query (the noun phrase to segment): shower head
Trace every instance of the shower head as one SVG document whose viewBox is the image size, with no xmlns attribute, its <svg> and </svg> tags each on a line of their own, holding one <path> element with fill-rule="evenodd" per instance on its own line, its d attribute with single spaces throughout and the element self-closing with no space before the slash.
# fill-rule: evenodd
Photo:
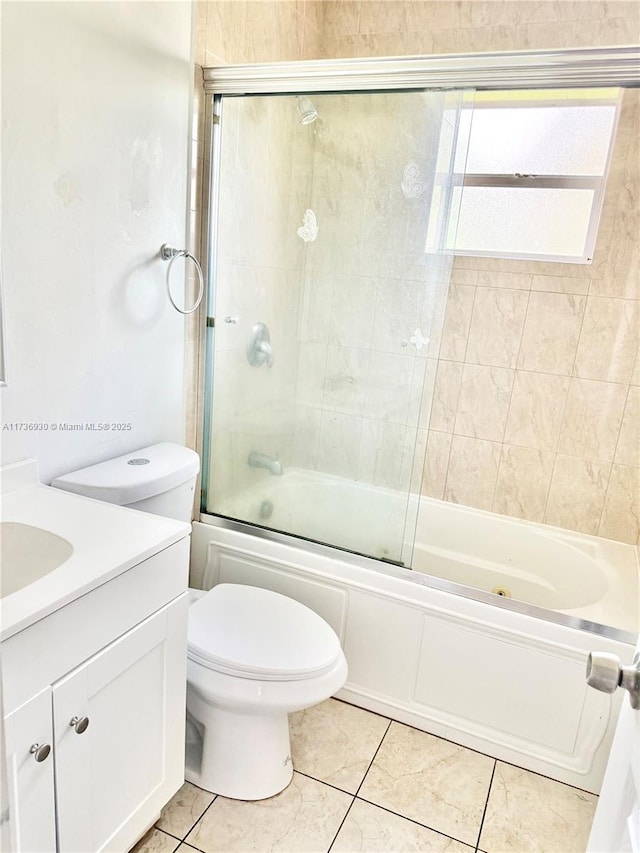
<svg viewBox="0 0 640 853">
<path fill-rule="evenodd" d="M 299 120 L 302 125 L 306 125 L 314 122 L 318 117 L 318 112 L 310 98 L 306 96 L 297 96 L 297 106 L 300 118 Z"/>
</svg>

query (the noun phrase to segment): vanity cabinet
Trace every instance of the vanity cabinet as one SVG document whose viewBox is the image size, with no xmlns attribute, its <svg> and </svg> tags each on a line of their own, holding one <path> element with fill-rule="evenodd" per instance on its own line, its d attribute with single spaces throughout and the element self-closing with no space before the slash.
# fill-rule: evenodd
<svg viewBox="0 0 640 853">
<path fill-rule="evenodd" d="M 13 846 L 16 851 L 51 851 L 56 849 L 54 796 L 53 727 L 51 712 L 51 691 L 49 687 L 4 718 L 9 804 L 12 818 Z"/>
<path fill-rule="evenodd" d="M 2 643 L 4 694 L 10 710 L 5 719 L 14 851 L 26 853 L 91 853 L 95 851 L 127 851 L 154 820 L 184 779 L 184 723 L 185 719 L 188 539 L 174 545 Z M 50 753 L 31 751 L 35 744 L 52 747 Z M 57 644 L 60 655 L 50 654 Z"/>
</svg>

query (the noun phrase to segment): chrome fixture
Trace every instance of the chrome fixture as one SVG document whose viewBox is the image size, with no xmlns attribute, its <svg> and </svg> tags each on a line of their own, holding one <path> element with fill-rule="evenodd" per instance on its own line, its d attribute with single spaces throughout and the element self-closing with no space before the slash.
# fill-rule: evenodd
<svg viewBox="0 0 640 853">
<path fill-rule="evenodd" d="M 283 471 L 282 464 L 276 459 L 260 452 L 253 451 L 249 454 L 248 461 L 248 466 L 253 467 L 265 468 L 273 475 L 282 475 Z"/>
<path fill-rule="evenodd" d="M 74 716 L 69 723 L 70 727 L 75 728 L 76 734 L 83 734 L 89 726 L 89 718 L 85 716 L 83 717 Z"/>
<path fill-rule="evenodd" d="M 273 355 L 271 345 L 270 333 L 267 327 L 264 323 L 260 322 L 253 327 L 247 347 L 247 357 L 250 365 L 258 367 L 264 364 L 268 367 L 273 367 Z"/>
<path fill-rule="evenodd" d="M 172 305 L 179 313 L 187 315 L 192 313 L 200 306 L 204 291 L 204 281 L 202 269 L 197 259 L 189 252 L 185 249 L 177 249 L 165 243 L 160 247 L 160 257 L 165 261 L 169 261 L 166 280 L 168 297 Z M 171 292 L 170 281 L 170 274 L 173 263 L 179 257 L 183 257 L 193 262 L 195 266 L 199 283 L 199 293 L 193 306 L 189 308 L 181 308 L 175 301 Z"/>
<path fill-rule="evenodd" d="M 299 120 L 302 125 L 307 125 L 313 123 L 318 117 L 318 112 L 310 98 L 307 96 L 297 96 L 297 106 L 300 118 Z"/>
<path fill-rule="evenodd" d="M 48 744 L 42 744 L 34 743 L 29 750 L 30 754 L 33 754 L 36 761 L 41 762 L 45 761 L 49 755 L 51 751 L 51 746 Z"/>
<path fill-rule="evenodd" d="M 587 684 L 603 692 L 612 693 L 620 686 L 627 690 L 632 708 L 640 709 L 640 652 L 636 654 L 631 666 L 622 666 L 619 659 L 615 654 L 604 653 L 590 653 L 588 658 L 586 674 Z"/>
</svg>

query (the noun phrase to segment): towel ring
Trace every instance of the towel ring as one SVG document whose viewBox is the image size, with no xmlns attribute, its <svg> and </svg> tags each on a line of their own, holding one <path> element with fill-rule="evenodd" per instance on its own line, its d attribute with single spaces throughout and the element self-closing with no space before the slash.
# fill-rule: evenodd
<svg viewBox="0 0 640 853">
<path fill-rule="evenodd" d="M 204 282 L 202 269 L 197 259 L 189 252 L 185 249 L 177 249 L 172 247 L 165 243 L 161 246 L 160 253 L 162 259 L 169 262 L 166 279 L 168 297 L 175 310 L 184 315 L 192 314 L 200 306 L 204 291 Z M 187 309 L 179 307 L 176 303 L 172 295 L 170 285 L 170 275 L 172 264 L 179 256 L 193 261 L 198 275 L 199 283 L 199 291 L 195 303 L 192 307 Z"/>
</svg>

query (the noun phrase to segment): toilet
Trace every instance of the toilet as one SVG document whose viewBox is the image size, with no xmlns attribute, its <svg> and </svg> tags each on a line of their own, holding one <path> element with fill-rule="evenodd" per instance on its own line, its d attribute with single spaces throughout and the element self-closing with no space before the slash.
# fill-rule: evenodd
<svg viewBox="0 0 640 853">
<path fill-rule="evenodd" d="M 206 592 L 192 589 L 189 613 L 187 661 L 187 712 L 186 779 L 213 793 L 240 800 L 260 800 L 277 794 L 291 782 L 293 771 L 289 735 L 288 714 L 312 706 L 330 697 L 344 685 L 347 677 L 347 663 L 338 638 L 332 628 L 312 610 L 288 597 L 263 588 L 224 582 Z M 200 461 L 196 453 L 179 445 L 163 442 L 60 477 L 52 481 L 52 486 L 93 498 L 189 522 Z"/>
</svg>

